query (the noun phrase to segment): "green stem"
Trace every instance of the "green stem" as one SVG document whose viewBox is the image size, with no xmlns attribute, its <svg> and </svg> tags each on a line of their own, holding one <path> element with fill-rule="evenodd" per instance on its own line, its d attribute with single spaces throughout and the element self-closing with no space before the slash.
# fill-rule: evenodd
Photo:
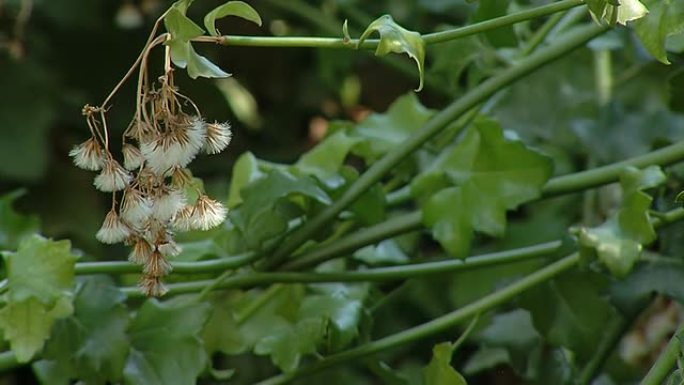
<svg viewBox="0 0 684 385">
<path fill-rule="evenodd" d="M 314 283 L 337 282 L 378 282 L 459 271 L 473 269 L 493 265 L 503 264 L 545 256 L 559 249 L 561 245 L 561 240 L 536 245 L 478 256 L 468 258 L 464 260 L 451 259 L 438 261 L 355 271 L 331 272 L 257 272 L 225 278 L 217 285 L 217 279 L 186 282 L 168 285 L 168 295 L 187 293 L 201 291 L 206 291 L 208 287 L 212 289 L 227 289 L 251 287 L 259 285 L 270 285 L 276 283 Z M 121 289 L 129 298 L 143 295 L 137 287 L 131 287 Z"/>
<path fill-rule="evenodd" d="M 524 21 L 564 11 L 583 4 L 583 0 L 563 0 L 558 2 L 514 13 L 466 26 L 450 30 L 426 34 L 422 35 L 424 42 L 429 45 L 446 42 L 518 23 Z M 304 37 L 243 36 L 239 35 L 226 35 L 217 39 L 213 37 L 202 37 L 195 39 L 196 41 L 217 42 L 223 45 L 234 46 L 269 47 L 297 47 L 320 48 L 356 48 L 358 43 L 357 39 L 346 41 L 342 38 Z M 303 6 L 295 6 L 298 2 L 271 0 L 271 3 L 277 4 L 305 18 L 328 33 L 335 34 L 341 34 L 341 25 L 338 31 L 335 27 L 331 28 L 329 22 L 310 10 Z M 368 39 L 358 48 L 375 49 L 379 43 L 379 39 Z"/>
<path fill-rule="evenodd" d="M 522 50 L 520 54 L 521 57 L 527 56 L 533 52 L 544 42 L 551 31 L 564 17 L 566 13 L 557 13 L 552 15 L 546 23 L 539 28 L 529 40 L 526 45 Z"/>
<path fill-rule="evenodd" d="M 258 255 L 254 253 L 247 253 L 237 256 L 203 261 L 185 262 L 172 262 L 173 273 L 182 274 L 197 274 L 238 268 L 246 265 L 258 259 Z M 75 272 L 77 275 L 100 274 L 132 274 L 141 272 L 142 267 L 127 261 L 108 261 L 106 262 L 85 262 L 77 263 L 75 267 Z"/>
<path fill-rule="evenodd" d="M 648 300 L 640 303 L 628 314 L 624 316 L 616 314 L 612 318 L 606 327 L 602 337 L 591 358 L 582 370 L 576 385 L 589 385 L 599 372 L 604 365 L 610 355 L 613 351 L 624 334 L 629 328 L 642 310 L 650 301 Z"/>
<path fill-rule="evenodd" d="M 352 203 L 369 188 L 395 167 L 400 162 L 462 114 L 484 101 L 494 94 L 546 64 L 561 57 L 606 31 L 608 27 L 595 25 L 591 25 L 575 31 L 552 46 L 546 48 L 521 61 L 518 65 L 508 68 L 498 75 L 484 82 L 474 89 L 455 101 L 433 117 L 411 137 L 372 165 L 340 198 L 294 232 L 283 243 L 274 254 L 267 267 L 276 266 L 303 244 L 307 239 L 312 239 L 315 233 L 329 224 L 343 210 Z"/>
<path fill-rule="evenodd" d="M 468 319 L 502 304 L 512 299 L 524 291 L 549 280 L 561 273 L 570 269 L 577 265 L 580 260 L 579 253 L 574 253 L 535 272 L 497 291 L 452 312 L 423 324 L 389 336 L 327 357 L 310 365 L 288 373 L 281 374 L 258 383 L 258 385 L 276 385 L 285 384 L 293 380 L 322 370 L 326 368 L 341 364 L 413 342 L 442 332 Z"/>
<path fill-rule="evenodd" d="M 684 323 L 682 323 L 670 340 L 666 347 L 659 356 L 644 378 L 639 385 L 661 385 L 670 373 L 682 351 L 682 346 L 684 342 Z"/>
</svg>

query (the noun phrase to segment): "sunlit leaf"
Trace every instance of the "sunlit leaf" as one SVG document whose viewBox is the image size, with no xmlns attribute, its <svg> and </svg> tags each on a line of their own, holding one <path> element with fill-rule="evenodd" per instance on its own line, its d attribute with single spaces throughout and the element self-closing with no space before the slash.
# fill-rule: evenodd
<svg viewBox="0 0 684 385">
<path fill-rule="evenodd" d="M 684 31 L 684 2 L 675 0 L 648 0 L 644 1 L 649 8 L 649 14 L 634 23 L 634 30 L 646 49 L 658 60 L 666 64 L 670 64 L 667 55 L 665 45 L 668 37 Z"/>
<path fill-rule="evenodd" d="M 257 11 L 248 4 L 242 1 L 228 1 L 228 2 L 215 8 L 204 16 L 204 23 L 205 27 L 210 34 L 216 36 L 220 35 L 215 26 L 215 20 L 228 16 L 236 16 L 252 22 L 260 26 L 263 24 L 260 16 Z"/>
<path fill-rule="evenodd" d="M 655 240 L 656 235 L 649 218 L 649 211 L 653 198 L 642 190 L 656 186 L 665 181 L 665 176 L 657 165 L 643 170 L 639 170 L 632 167 L 626 169 L 621 176 L 621 183 L 623 191 L 623 203 L 619 210 L 603 224 L 594 228 L 581 228 L 576 230 L 580 244 L 584 246 L 583 253 L 587 255 L 596 255 L 601 262 L 616 276 L 623 277 L 629 273 L 641 254 L 644 245 L 648 245 Z"/>
<path fill-rule="evenodd" d="M 456 371 L 450 364 L 454 348 L 452 344 L 448 342 L 438 344 L 433 347 L 433 356 L 429 364 L 423 369 L 424 381 L 425 385 L 467 385 L 467 383 L 461 374 Z"/>
<path fill-rule="evenodd" d="M 380 41 L 376 49 L 375 54 L 379 56 L 385 55 L 391 52 L 398 53 L 405 53 L 415 61 L 418 67 L 420 78 L 420 82 L 416 91 L 420 91 L 423 87 L 424 69 L 425 43 L 420 33 L 414 31 L 410 31 L 402 27 L 395 22 L 390 15 L 383 15 L 371 23 L 363 33 L 358 41 L 360 46 L 373 32 L 377 31 L 380 35 Z"/>
</svg>

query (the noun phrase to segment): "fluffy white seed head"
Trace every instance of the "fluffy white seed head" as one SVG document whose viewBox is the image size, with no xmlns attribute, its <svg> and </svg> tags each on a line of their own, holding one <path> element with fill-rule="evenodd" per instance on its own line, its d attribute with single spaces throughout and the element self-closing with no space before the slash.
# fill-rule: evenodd
<svg viewBox="0 0 684 385">
<path fill-rule="evenodd" d="M 220 203 L 212 199 L 205 195 L 201 195 L 198 199 L 194 206 L 194 209 L 192 215 L 192 228 L 196 229 L 207 230 L 215 227 L 223 223 L 227 215 L 228 210 Z"/>
<path fill-rule="evenodd" d="M 157 245 L 157 250 L 164 256 L 169 257 L 173 257 L 177 256 L 181 253 L 182 249 L 174 240 L 170 239 L 166 242 Z"/>
<path fill-rule="evenodd" d="M 101 191 L 106 192 L 111 192 L 123 190 L 124 188 L 128 186 L 132 179 L 132 177 L 129 172 L 122 167 L 117 161 L 109 157 L 105 162 L 100 173 L 95 177 L 94 182 L 95 187 Z"/>
<path fill-rule="evenodd" d="M 101 243 L 112 244 L 122 242 L 131 235 L 131 231 L 120 219 L 115 210 L 110 210 L 106 216 L 101 227 L 95 236 Z"/>
<path fill-rule="evenodd" d="M 105 162 L 105 158 L 103 150 L 95 138 L 91 136 L 91 138 L 72 149 L 69 154 L 73 159 L 75 165 L 83 169 L 94 171 L 100 170 Z"/>
<path fill-rule="evenodd" d="M 127 143 L 123 145 L 122 151 L 124 159 L 124 168 L 132 171 L 140 168 L 144 161 L 144 158 L 141 151 L 135 146 L 131 144 Z"/>
<path fill-rule="evenodd" d="M 151 201 L 143 193 L 136 189 L 132 188 L 127 188 L 124 195 L 123 202 L 121 206 L 121 218 L 130 225 L 136 228 L 141 228 L 152 214 L 153 210 Z"/>
<path fill-rule="evenodd" d="M 184 122 L 178 124 L 151 140 L 142 142 L 140 148 L 142 154 L 151 169 L 158 175 L 165 175 L 177 167 L 185 167 L 194 159 L 204 144 L 206 133 L 205 123 L 199 118 L 193 117 Z"/>
<path fill-rule="evenodd" d="M 189 231 L 194 229 L 193 224 L 193 220 L 194 206 L 190 205 L 185 205 L 178 211 L 173 219 L 173 225 L 175 230 L 182 231 Z"/>
<path fill-rule="evenodd" d="M 128 258 L 130 262 L 141 265 L 145 263 L 153 252 L 152 246 L 143 238 L 138 238 L 133 246 L 133 249 Z"/>
<path fill-rule="evenodd" d="M 175 216 L 178 211 L 186 205 L 186 200 L 185 195 L 181 190 L 173 188 L 165 189 L 162 194 L 158 196 L 154 199 L 152 216 L 156 219 L 163 222 L 169 221 Z"/>
<path fill-rule="evenodd" d="M 206 125 L 206 133 L 205 152 L 209 154 L 217 154 L 224 150 L 230 143 L 232 138 L 232 134 L 230 124 L 214 122 Z"/>
</svg>

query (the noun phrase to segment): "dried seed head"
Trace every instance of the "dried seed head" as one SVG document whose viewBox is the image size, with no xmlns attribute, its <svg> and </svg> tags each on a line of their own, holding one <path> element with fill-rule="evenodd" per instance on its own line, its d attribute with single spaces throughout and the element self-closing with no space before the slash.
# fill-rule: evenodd
<svg viewBox="0 0 684 385">
<path fill-rule="evenodd" d="M 152 254 L 153 250 L 152 246 L 143 238 L 138 238 L 135 243 L 133 247 L 133 251 L 129 254 L 128 260 L 133 263 L 141 265 L 145 263 L 149 258 Z"/>
<path fill-rule="evenodd" d="M 184 194 L 181 190 L 173 188 L 164 188 L 162 194 L 154 199 L 152 216 L 159 221 L 165 222 L 170 220 L 175 216 L 178 211 L 186 205 L 186 199 Z"/>
<path fill-rule="evenodd" d="M 104 152 L 95 138 L 91 136 L 91 138 L 72 149 L 69 154 L 73 159 L 75 165 L 83 169 L 94 171 L 100 170 L 105 162 Z"/>
<path fill-rule="evenodd" d="M 205 195 L 201 195 L 198 199 L 194 206 L 194 210 L 192 216 L 192 228 L 204 230 L 207 230 L 217 226 L 224 222 L 227 214 L 227 209 L 220 203 L 212 199 Z"/>
<path fill-rule="evenodd" d="M 172 268 L 170 264 L 162 254 L 159 250 L 154 250 L 144 264 L 143 271 L 145 274 L 156 277 L 162 277 L 166 275 L 170 272 Z"/>
<path fill-rule="evenodd" d="M 101 243 L 112 244 L 124 241 L 131 234 L 130 230 L 119 218 L 115 210 L 111 209 L 106 216 L 100 229 L 95 236 Z"/>
<path fill-rule="evenodd" d="M 122 190 L 131 182 L 132 178 L 129 172 L 124 169 L 118 162 L 110 157 L 105 162 L 99 175 L 94 180 L 95 187 L 101 191 L 106 192 L 112 192 Z"/>
<path fill-rule="evenodd" d="M 169 291 L 162 282 L 160 278 L 155 276 L 143 275 L 139 284 L 140 289 L 146 296 L 151 297 L 161 297 Z"/>
<path fill-rule="evenodd" d="M 126 188 L 121 208 L 121 215 L 122 219 L 135 228 L 140 228 L 144 226 L 144 224 L 152 214 L 152 202 L 138 190 L 133 188 Z"/>
<path fill-rule="evenodd" d="M 162 255 L 166 257 L 168 256 L 173 257 L 177 256 L 181 253 L 182 249 L 173 239 L 169 239 L 167 242 L 158 244 L 157 249 Z"/>
<path fill-rule="evenodd" d="M 185 167 L 193 160 L 203 145 L 205 138 L 205 133 L 204 122 L 199 118 L 184 118 L 181 122 L 174 125 L 170 130 L 159 135 L 152 140 L 141 143 L 140 150 L 152 171 L 159 175 L 165 175 L 176 167 Z"/>
<path fill-rule="evenodd" d="M 206 133 L 205 152 L 209 154 L 217 154 L 224 150 L 230 143 L 232 138 L 232 132 L 228 123 L 220 123 L 216 122 L 206 125 Z"/>
<path fill-rule="evenodd" d="M 124 159 L 124 168 L 131 171 L 140 168 L 144 161 L 144 158 L 141 151 L 135 146 L 127 143 L 123 145 L 122 151 Z"/>
<path fill-rule="evenodd" d="M 176 230 L 183 231 L 189 231 L 194 229 L 193 224 L 193 220 L 194 206 L 188 205 L 184 205 L 181 209 L 177 211 L 176 215 L 173 220 L 173 225 Z"/>
</svg>

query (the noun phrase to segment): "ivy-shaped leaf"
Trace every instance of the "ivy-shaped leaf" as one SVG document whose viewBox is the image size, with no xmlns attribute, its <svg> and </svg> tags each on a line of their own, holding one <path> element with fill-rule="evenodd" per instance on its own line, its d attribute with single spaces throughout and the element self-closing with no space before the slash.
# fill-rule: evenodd
<svg viewBox="0 0 684 385">
<path fill-rule="evenodd" d="M 684 32 L 684 2 L 675 0 L 651 0 L 645 2 L 649 8 L 649 14 L 634 23 L 634 29 L 637 36 L 649 53 L 662 63 L 669 64 L 665 47 L 666 40 L 669 36 Z"/>
<path fill-rule="evenodd" d="M 250 152 L 246 152 L 241 155 L 234 164 L 231 176 L 231 181 L 227 203 L 228 208 L 233 208 L 242 203 L 242 198 L 239 192 L 246 186 L 265 175 L 259 168 L 257 158 Z"/>
<path fill-rule="evenodd" d="M 352 151 L 365 159 L 367 163 L 371 163 L 405 141 L 417 130 L 434 115 L 434 111 L 423 106 L 418 100 L 414 93 L 409 93 L 396 99 L 389 107 L 385 113 L 374 113 L 353 127 L 350 131 L 352 137 L 362 138 L 363 142 L 356 144 Z"/>
<path fill-rule="evenodd" d="M 6 194 L 0 197 L 0 249 L 16 249 L 23 238 L 38 231 L 40 226 L 38 217 L 33 216 L 26 216 L 18 214 L 13 208 L 14 202 L 26 192 L 22 190 L 18 190 Z"/>
<path fill-rule="evenodd" d="M 623 191 L 623 201 L 620 209 L 600 226 L 593 228 L 581 228 L 574 230 L 578 237 L 582 250 L 583 255 L 595 256 L 609 269 L 611 273 L 619 277 L 626 276 L 640 257 L 644 245 L 648 245 L 656 239 L 656 235 L 649 218 L 649 211 L 653 198 L 647 194 L 643 190 L 654 187 L 665 181 L 665 176 L 658 166 L 652 166 L 641 171 L 632 167 L 627 167 L 621 176 L 620 181 Z"/>
<path fill-rule="evenodd" d="M 180 297 L 174 300 L 162 303 L 154 299 L 146 301 L 138 311 L 128 330 L 131 348 L 124 371 L 125 384 L 141 384 L 188 385 L 196 384 L 198 375 L 205 370 L 209 361 L 200 338 L 200 334 L 209 314 L 209 303 L 189 303 L 186 298 Z"/>
<path fill-rule="evenodd" d="M 55 320 L 70 315 L 73 310 L 71 303 L 72 295 L 71 291 L 74 281 L 74 266 L 78 257 L 70 253 L 70 241 L 52 241 L 36 235 L 22 239 L 17 252 L 4 252 L 3 256 L 7 269 L 8 291 L 5 295 L 5 305 L 0 311 L 0 326 L 4 332 L 5 338 L 9 340 L 19 362 L 28 362 L 43 346 L 45 341 L 49 336 L 50 330 Z"/>
<path fill-rule="evenodd" d="M 260 26 L 262 25 L 262 21 L 258 12 L 248 4 L 242 1 L 229 1 L 226 3 L 217 7 L 205 15 L 204 22 L 205 27 L 210 34 L 214 36 L 220 35 L 216 28 L 215 23 L 216 19 L 222 18 L 228 16 L 236 16 L 251 21 Z"/>
<path fill-rule="evenodd" d="M 461 374 L 452 367 L 450 363 L 454 349 L 454 345 L 449 342 L 446 342 L 435 345 L 433 348 L 433 356 L 429 364 L 423 369 L 424 385 L 467 385 L 466 381 Z"/>
<path fill-rule="evenodd" d="M 337 131 L 326 138 L 305 154 L 301 156 L 294 166 L 297 170 L 306 174 L 315 176 L 330 188 L 335 188 L 344 183 L 344 179 L 338 173 L 351 149 L 363 139 L 359 138 L 353 138 L 344 131 Z"/>
<path fill-rule="evenodd" d="M 117 289 L 109 278 L 104 276 L 89 277 L 79 285 L 74 300 L 74 315 L 57 322 L 43 352 L 43 360 L 33 365 L 43 383 L 53 383 L 49 380 L 61 375 L 71 379 L 77 379 L 89 384 L 118 383 L 122 378 L 124 365 L 129 351 L 129 343 L 126 334 L 129 318 L 128 312 L 124 304 L 125 296 Z"/>
<path fill-rule="evenodd" d="M 604 20 L 612 25 L 616 23 L 626 25 L 627 22 L 639 19 L 648 14 L 649 10 L 638 0 L 622 0 L 618 1 L 614 0 L 586 0 L 589 9 L 596 20 Z"/>
<path fill-rule="evenodd" d="M 197 53 L 190 42 L 191 39 L 204 35 L 204 30 L 187 17 L 185 13 L 190 2 L 185 2 L 181 1 L 176 3 L 168 10 L 164 20 L 164 24 L 171 37 L 164 43 L 170 48 L 171 59 L 174 64 L 180 68 L 187 68 L 188 74 L 191 78 L 196 79 L 197 77 L 218 78 L 227 77 L 231 75 L 222 70 L 206 58 Z"/>
<path fill-rule="evenodd" d="M 551 175 L 552 163 L 549 158 L 528 148 L 520 141 L 505 138 L 498 122 L 478 117 L 459 143 L 442 153 L 427 171 L 416 178 L 411 184 L 412 194 L 421 200 L 423 222 L 432 229 L 433 235 L 449 253 L 462 258 L 467 254 L 475 230 L 494 236 L 503 235 L 506 223 L 506 212 L 540 195 L 541 189 Z"/>
<path fill-rule="evenodd" d="M 419 85 L 416 91 L 420 91 L 423 87 L 424 79 L 424 69 L 425 43 L 420 33 L 408 30 L 402 27 L 395 22 L 390 15 L 383 15 L 374 21 L 368 26 L 359 39 L 358 46 L 360 46 L 373 32 L 377 31 L 380 35 L 380 40 L 375 52 L 376 56 L 382 56 L 391 52 L 398 53 L 405 53 L 415 61 L 418 67 L 420 80 Z"/>
<path fill-rule="evenodd" d="M 230 213 L 231 222 L 242 232 L 250 248 L 260 248 L 264 242 L 286 231 L 289 220 L 301 215 L 306 201 L 299 200 L 295 203 L 295 197 L 305 197 L 326 205 L 331 203 L 330 197 L 316 184 L 314 179 L 308 176 L 296 176 L 280 168 L 274 168 L 265 176 L 254 181 L 242 189 L 240 193 L 243 201 L 242 205 Z"/>
<path fill-rule="evenodd" d="M 255 346 L 254 353 L 261 355 L 269 355 L 274 364 L 285 372 L 291 372 L 297 368 L 303 355 L 317 352 L 316 348 L 320 343 L 324 335 L 324 320 L 320 318 L 306 318 L 294 324 L 285 324 L 278 328 L 272 329 L 269 335 L 259 341 Z"/>
</svg>

